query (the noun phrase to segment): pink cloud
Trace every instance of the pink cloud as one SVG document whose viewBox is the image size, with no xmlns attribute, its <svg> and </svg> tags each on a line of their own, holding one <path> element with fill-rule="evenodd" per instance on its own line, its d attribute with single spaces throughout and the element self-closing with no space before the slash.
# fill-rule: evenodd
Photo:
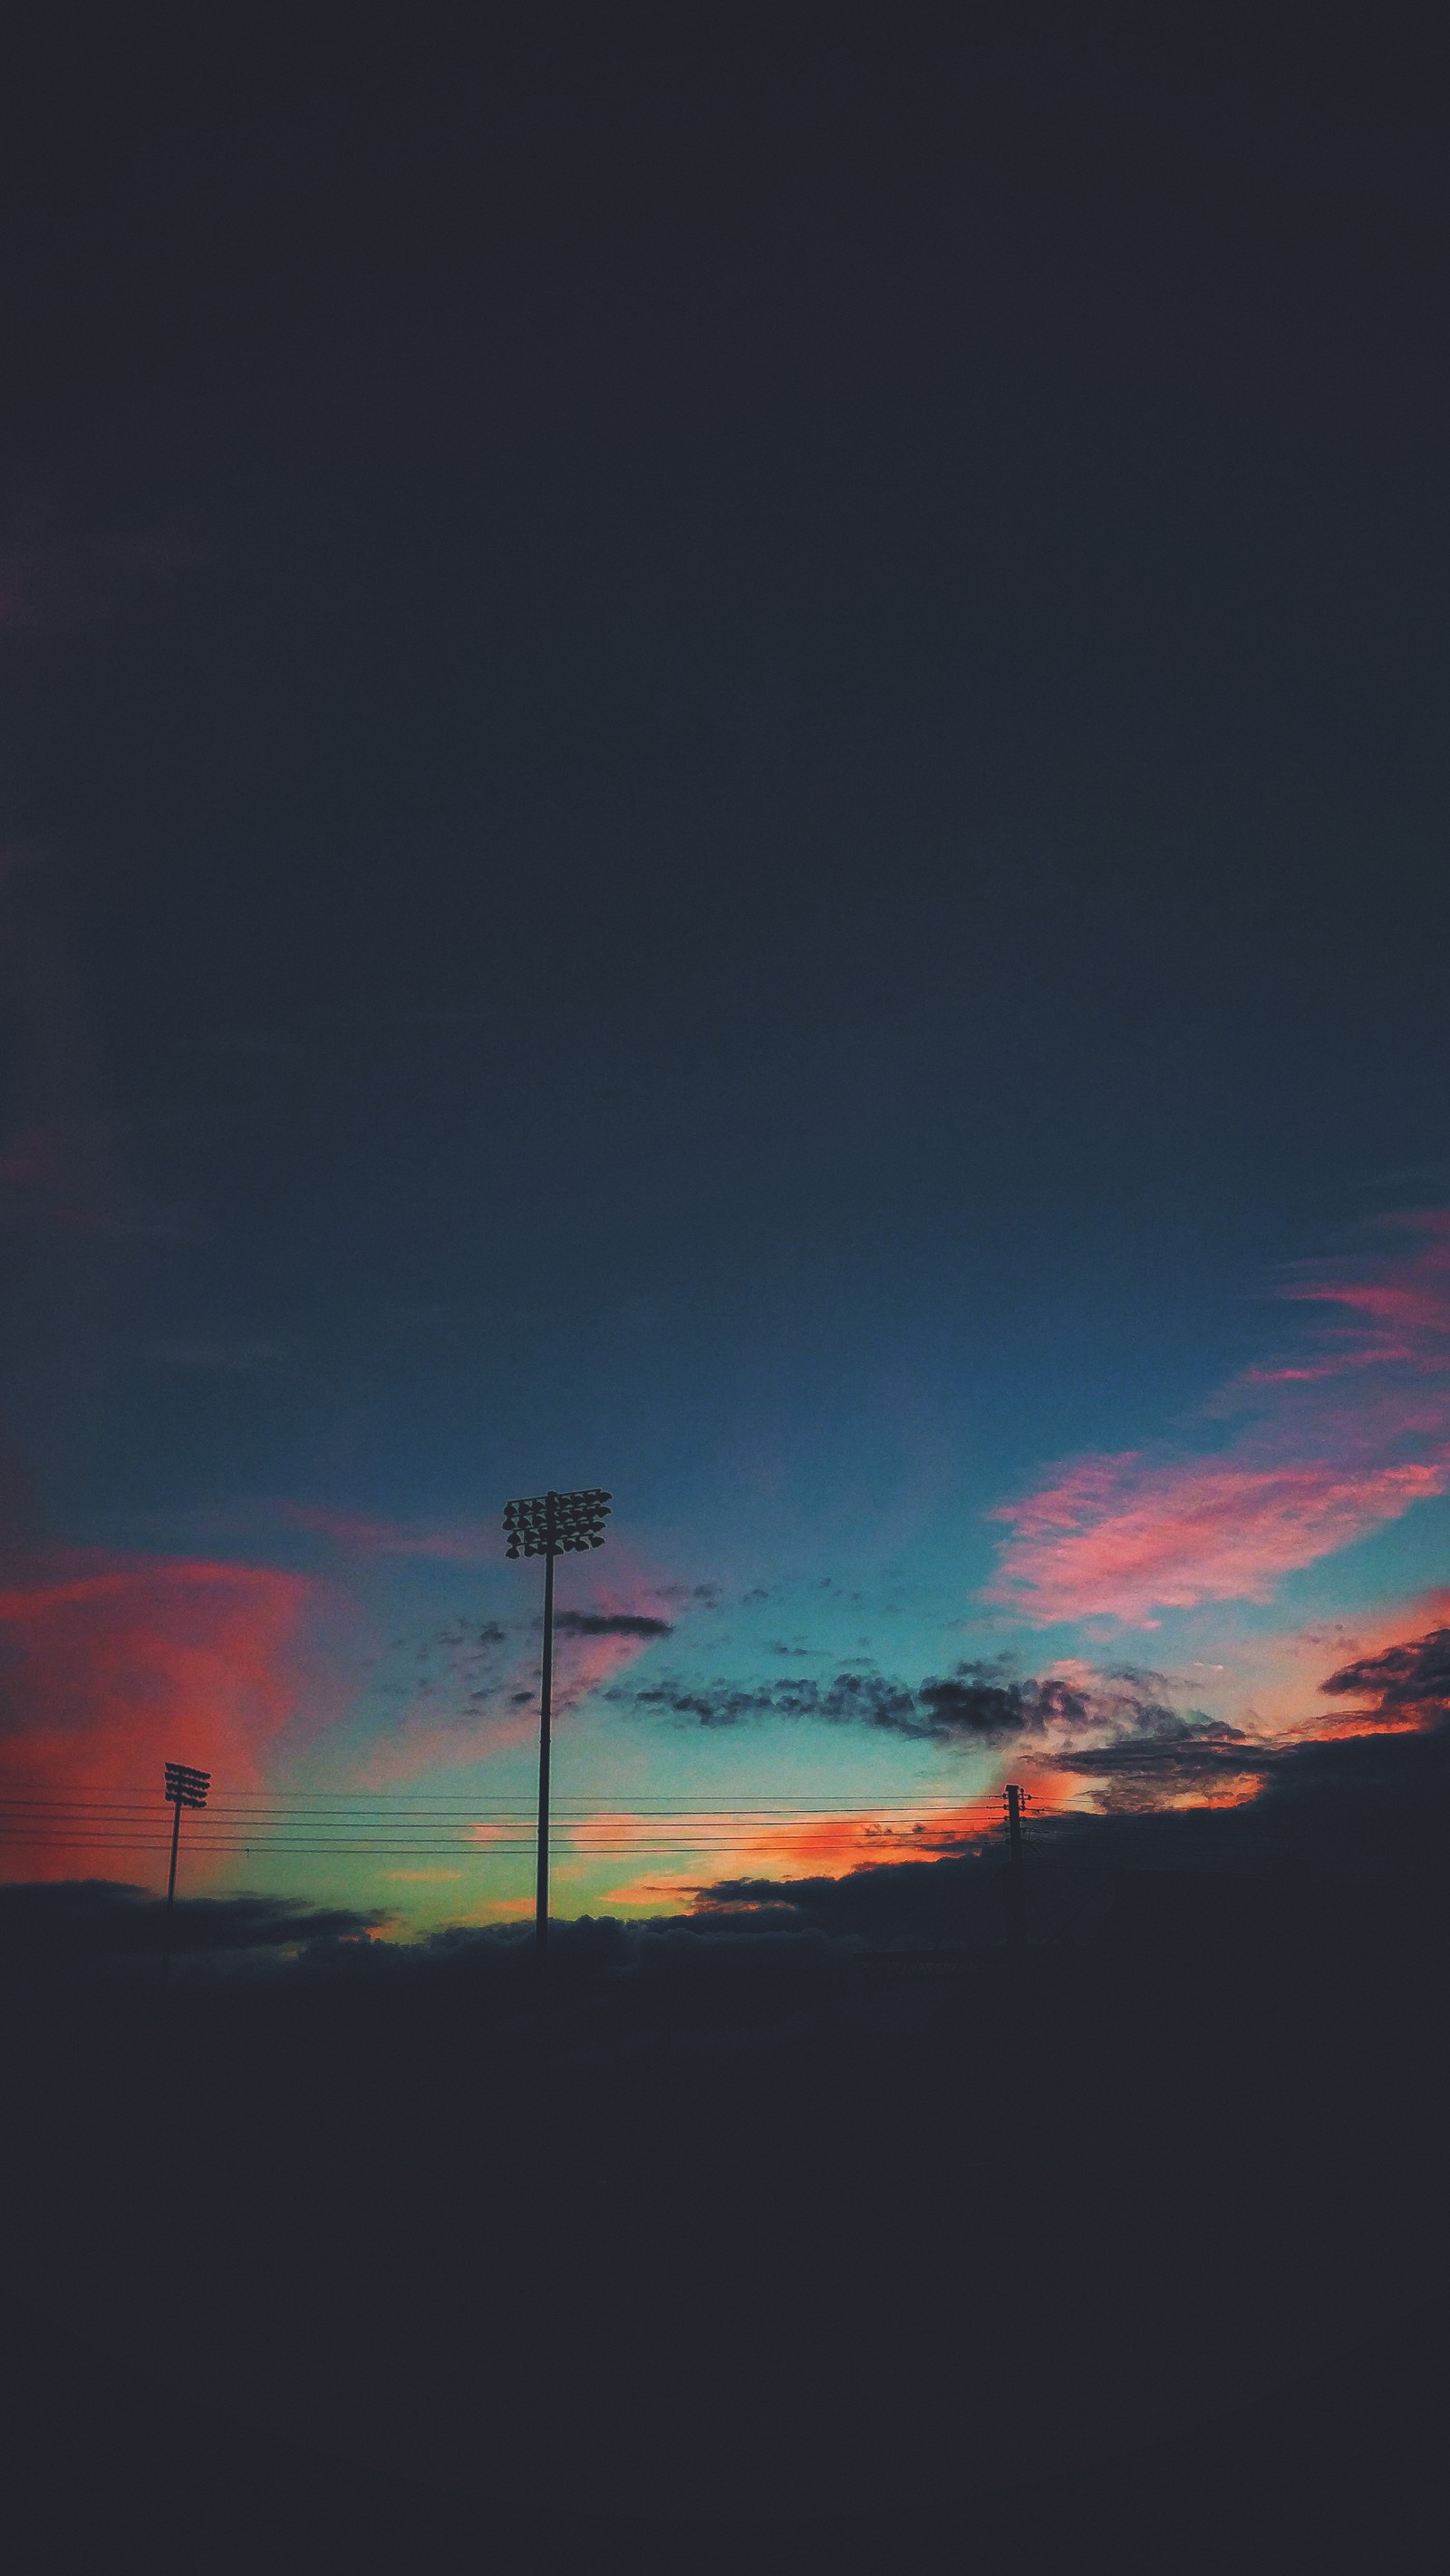
<svg viewBox="0 0 1450 2576">
<path fill-rule="evenodd" d="M 1227 1447 L 1214 1456 L 1142 1451 L 1093 1455 L 1067 1463 L 1036 1493 L 993 1514 L 1012 1529 L 987 1598 L 1016 1608 L 1037 1624 L 1105 1616 L 1126 1625 L 1153 1626 L 1159 1611 L 1233 1599 L 1267 1601 L 1284 1577 L 1358 1540 L 1450 1487 L 1450 1211 L 1395 1222 L 1414 1231 L 1418 1246 L 1366 1270 L 1320 1268 L 1295 1274 L 1279 1292 L 1293 1302 L 1334 1308 L 1352 1319 L 1321 1330 L 1316 1354 L 1244 1372 L 1206 1410 L 1236 1425 Z"/>
<path fill-rule="evenodd" d="M 89 1555 L 29 1568 L 0 1591 L 0 1652 L 8 1669 L 8 1705 L 0 1739 L 0 1778 L 10 1810 L 12 1839 L 0 1851 L 7 1873 L 30 1878 L 103 1873 L 143 1879 L 165 1863 L 147 1852 L 87 1845 L 85 1832 L 138 1833 L 164 1844 L 163 1762 L 180 1758 L 210 1771 L 218 1788 L 255 1789 L 298 1726 L 319 1724 L 329 1699 L 313 1644 L 322 1598 L 309 1578 L 269 1568 L 175 1558 L 111 1560 Z M 75 1800 L 140 1802 L 140 1816 L 117 1827 L 79 1814 Z M 206 1867 L 205 1840 L 194 1840 L 194 1867 Z"/>
</svg>

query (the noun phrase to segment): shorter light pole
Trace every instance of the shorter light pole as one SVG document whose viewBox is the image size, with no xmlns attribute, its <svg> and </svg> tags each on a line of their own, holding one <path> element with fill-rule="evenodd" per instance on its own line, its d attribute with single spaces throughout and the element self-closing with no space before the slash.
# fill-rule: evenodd
<svg viewBox="0 0 1450 2576">
<path fill-rule="evenodd" d="M 174 1810 L 164 1927 L 162 1970 L 162 1985 L 169 1981 L 181 1813 L 183 1806 L 200 1809 L 206 1806 L 211 1774 L 185 1765 L 168 1761 L 165 1765 L 165 1802 L 172 1803 Z"/>
<path fill-rule="evenodd" d="M 513 1501 L 506 1505 L 503 1517 L 509 1559 L 543 1555 L 545 1560 L 541 1694 L 535 1932 L 535 1957 L 541 1969 L 546 1958 L 548 1930 L 548 1860 L 554 1589 L 554 1559 L 559 1553 L 600 1547 L 612 1497 L 603 1489 L 586 1489 Z"/>
</svg>

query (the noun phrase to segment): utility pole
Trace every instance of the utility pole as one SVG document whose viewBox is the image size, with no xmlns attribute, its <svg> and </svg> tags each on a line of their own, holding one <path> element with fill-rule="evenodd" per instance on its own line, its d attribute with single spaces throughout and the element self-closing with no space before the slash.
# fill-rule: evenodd
<svg viewBox="0 0 1450 2576">
<path fill-rule="evenodd" d="M 547 1956 L 549 1815 L 554 1609 L 554 1560 L 559 1553 L 601 1547 L 612 1498 L 604 1489 L 587 1489 L 509 1502 L 503 1515 L 508 1557 L 544 1555 L 545 1567 L 540 1712 L 540 1738 L 535 1925 L 535 1956 L 541 1970 Z"/>
<path fill-rule="evenodd" d="M 164 1801 L 173 1804 L 174 1811 L 164 1925 L 162 1968 L 162 1985 L 168 1984 L 171 1956 L 174 1906 L 178 1860 L 180 1821 L 183 1806 L 200 1809 L 206 1806 L 211 1774 L 185 1765 L 167 1761 L 165 1765 Z"/>
<path fill-rule="evenodd" d="M 1008 1784 L 1003 1794 L 1008 1847 L 1008 1871 L 1006 1889 L 1007 1934 L 1011 1949 L 1020 1956 L 1026 1949 L 1026 1920 L 1022 1817 L 1027 1801 L 1027 1793 L 1017 1784 Z"/>
</svg>

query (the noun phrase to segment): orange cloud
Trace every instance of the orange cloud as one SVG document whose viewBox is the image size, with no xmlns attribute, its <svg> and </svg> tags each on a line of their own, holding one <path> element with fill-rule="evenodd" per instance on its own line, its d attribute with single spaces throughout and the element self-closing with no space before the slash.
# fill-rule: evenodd
<svg viewBox="0 0 1450 2576">
<path fill-rule="evenodd" d="M 1450 1701 L 1450 1588 L 1440 1587 L 1367 1615 L 1323 1620 L 1279 1635 L 1219 1639 L 1223 1659 L 1195 1669 L 1213 1674 L 1213 1698 L 1234 1722 L 1193 1712 L 1182 1733 L 1107 1729 L 1101 1740 L 1052 1745 L 1040 1770 L 1019 1759 L 1018 1775 L 1041 1786 L 1039 1813 L 1049 1804 L 1127 1812 L 1245 1804 L 1261 1793 L 1277 1755 L 1298 1744 L 1349 1737 L 1425 1731 L 1440 1722 Z M 1086 1695 L 1100 1678 L 1075 1658 L 1072 1675 Z M 1166 1690 L 1181 1688 L 1186 1677 L 1154 1676 Z"/>
<path fill-rule="evenodd" d="M 1151 1628 L 1159 1611 L 1230 1599 L 1269 1600 L 1282 1578 L 1354 1542 L 1450 1487 L 1450 1211 L 1413 1219 L 1420 1248 L 1382 1263 L 1371 1273 L 1326 1269 L 1292 1278 L 1280 1293 L 1292 1301 L 1335 1308 L 1352 1319 L 1321 1331 L 1311 1360 L 1250 1370 L 1223 1390 L 1211 1410 L 1240 1424 L 1226 1452 L 1212 1457 L 1130 1452 L 1071 1461 L 1034 1494 L 993 1514 L 1012 1528 L 987 1599 L 1012 1606 L 1038 1624 L 1095 1617 Z"/>
<path fill-rule="evenodd" d="M 509 1897 L 491 1896 L 482 1898 L 475 1904 L 460 1912 L 450 1914 L 450 1923 L 477 1925 L 533 1919 L 536 1902 L 533 1893 Z"/>
<path fill-rule="evenodd" d="M 39 1574 L 0 1593 L 0 1654 L 4 1660 L 8 1710 L 0 1735 L 0 1779 L 9 1818 L 31 1814 L 0 1854 L 12 1875 L 51 1878 L 88 1874 L 141 1878 L 155 1874 L 152 1856 L 120 1847 L 128 1833 L 147 1838 L 169 1821 L 161 1797 L 162 1763 L 175 1757 L 212 1772 L 219 1787 L 252 1788 L 262 1785 L 266 1762 L 305 1708 L 316 1717 L 317 1694 L 308 1643 L 318 1590 L 305 1576 L 270 1569 L 200 1561 L 162 1559 Z M 115 1815 L 118 1800 L 138 1800 L 141 1812 L 116 1824 L 64 1814 L 41 1822 L 41 1808 L 88 1794 Z"/>
<path fill-rule="evenodd" d="M 1377 1703 L 1373 1690 L 1352 1696 L 1349 1707 L 1342 1696 L 1324 1697 L 1321 1686 L 1330 1676 L 1400 1645 L 1405 1640 L 1450 1625 L 1450 1587 L 1437 1587 L 1387 1606 L 1346 1616 L 1320 1619 L 1295 1630 L 1243 1639 L 1221 1638 L 1218 1649 L 1224 1660 L 1215 1679 L 1215 1699 L 1256 1736 L 1270 1742 L 1302 1736 L 1367 1731 Z"/>
<path fill-rule="evenodd" d="M 607 1901 L 634 1906 L 692 1902 L 712 1878 L 789 1879 L 804 1877 L 842 1877 L 861 1867 L 915 1859 L 929 1860 L 1002 1830 L 1000 1799 L 982 1799 L 952 1807 L 925 1807 L 916 1815 L 899 1811 L 845 1815 L 819 1814 L 730 1822 L 709 1814 L 654 1820 L 625 1815 L 595 1817 L 569 1829 L 577 1847 L 615 1850 L 628 1845 L 657 1853 L 661 1866 L 607 1892 Z"/>
<path fill-rule="evenodd" d="M 699 1895 L 701 1883 L 700 1874 L 697 1868 L 644 1873 L 620 1886 L 606 1891 L 602 1902 L 632 1909 L 646 1908 L 653 1912 L 690 1911 Z"/>
</svg>

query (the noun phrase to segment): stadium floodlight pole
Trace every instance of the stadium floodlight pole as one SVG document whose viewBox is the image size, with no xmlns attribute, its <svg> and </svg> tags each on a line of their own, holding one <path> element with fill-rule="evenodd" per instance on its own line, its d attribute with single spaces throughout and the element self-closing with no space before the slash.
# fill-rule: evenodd
<svg viewBox="0 0 1450 2576">
<path fill-rule="evenodd" d="M 165 1763 L 164 1801 L 173 1804 L 174 1812 L 164 1926 L 162 1984 L 168 1983 L 171 1957 L 174 1902 L 178 1859 L 180 1822 L 183 1806 L 201 1809 L 206 1806 L 211 1774 L 193 1767 L 169 1761 Z"/>
<path fill-rule="evenodd" d="M 512 1501 L 506 1505 L 503 1517 L 509 1559 L 543 1555 L 545 1567 L 541 1680 L 535 1950 L 540 1967 L 546 1958 L 548 1931 L 548 1850 L 554 1608 L 554 1562 L 557 1554 L 602 1546 L 612 1498 L 605 1489 L 587 1489 Z"/>
</svg>

